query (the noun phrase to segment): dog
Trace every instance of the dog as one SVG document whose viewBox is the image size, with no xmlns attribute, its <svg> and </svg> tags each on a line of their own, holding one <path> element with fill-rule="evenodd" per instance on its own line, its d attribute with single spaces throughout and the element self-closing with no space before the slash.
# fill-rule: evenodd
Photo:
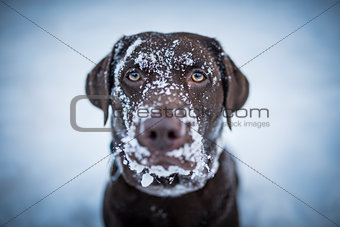
<svg viewBox="0 0 340 227">
<path fill-rule="evenodd" d="M 238 181 L 235 164 L 230 154 L 220 147 L 218 141 L 223 141 L 222 129 L 225 127 L 224 118 L 231 129 L 231 114 L 242 107 L 247 99 L 250 87 L 246 78 L 229 56 L 225 54 L 219 42 L 212 38 L 190 33 L 169 33 L 146 32 L 122 37 L 114 46 L 111 52 L 88 74 L 86 82 L 86 92 L 92 104 L 104 111 L 104 125 L 109 117 L 109 108 L 112 108 L 111 121 L 113 139 L 112 150 L 115 156 L 111 171 L 112 178 L 106 187 L 103 204 L 103 217 L 105 226 L 239 226 L 237 202 L 237 193 Z M 101 99 L 90 98 L 94 95 L 100 95 L 111 98 Z"/>
</svg>

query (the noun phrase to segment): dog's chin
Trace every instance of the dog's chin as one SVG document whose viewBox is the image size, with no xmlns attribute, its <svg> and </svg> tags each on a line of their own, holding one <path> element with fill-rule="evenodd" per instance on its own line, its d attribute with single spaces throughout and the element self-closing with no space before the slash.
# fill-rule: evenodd
<svg viewBox="0 0 340 227">
<path fill-rule="evenodd" d="M 167 178 L 159 177 L 154 177 L 154 182 L 148 186 L 146 187 L 141 186 L 141 184 L 137 184 L 136 187 L 137 189 L 150 195 L 161 197 L 175 197 L 192 192 L 196 191 L 202 188 L 206 183 L 209 178 L 207 177 L 203 179 L 197 180 L 199 181 L 193 180 L 191 179 L 192 175 L 185 176 L 177 174 L 174 174 L 174 175 Z"/>
<path fill-rule="evenodd" d="M 180 158 L 168 157 L 149 157 L 144 164 L 130 156 L 126 158 L 126 154 L 121 156 L 118 162 L 124 179 L 127 183 L 141 191 L 153 196 L 166 197 L 175 197 L 198 190 L 205 186 L 206 182 L 214 175 L 218 167 L 218 162 L 208 163 L 208 160 L 201 160 L 201 163 L 181 160 Z"/>
<path fill-rule="evenodd" d="M 194 175 L 191 170 L 188 175 L 184 175 L 182 170 L 177 166 L 170 166 L 173 170 L 177 169 L 180 171 L 176 171 L 168 176 L 159 176 L 153 173 L 149 174 L 146 170 L 139 173 L 134 172 L 133 175 L 131 170 L 125 166 L 123 169 L 122 174 L 125 181 L 132 186 L 143 192 L 153 196 L 164 197 L 175 197 L 201 189 L 205 185 L 207 181 L 210 177 L 208 173 L 202 174 L 198 177 Z"/>
<path fill-rule="evenodd" d="M 186 145 L 182 148 L 166 152 L 149 151 L 146 147 L 140 146 L 136 141 L 134 145 L 130 143 L 124 145 L 118 154 L 117 159 L 118 166 L 122 174 L 125 181 L 130 185 L 141 191 L 154 196 L 173 197 L 178 196 L 198 190 L 205 186 L 206 182 L 216 173 L 219 165 L 218 160 L 221 153 L 216 150 L 211 150 L 207 152 L 199 139 L 196 143 Z"/>
</svg>

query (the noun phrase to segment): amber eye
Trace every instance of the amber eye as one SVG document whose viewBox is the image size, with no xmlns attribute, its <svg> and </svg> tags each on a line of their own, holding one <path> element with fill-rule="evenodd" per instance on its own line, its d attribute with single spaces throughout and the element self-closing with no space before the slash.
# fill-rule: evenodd
<svg viewBox="0 0 340 227">
<path fill-rule="evenodd" d="M 202 82 L 205 78 L 205 76 L 203 75 L 204 74 L 199 72 L 195 72 L 191 75 L 193 76 L 191 77 L 194 82 Z"/>
<path fill-rule="evenodd" d="M 137 72 L 131 72 L 129 73 L 128 74 L 128 79 L 131 81 L 135 82 L 139 81 L 141 77 L 139 73 Z"/>
</svg>

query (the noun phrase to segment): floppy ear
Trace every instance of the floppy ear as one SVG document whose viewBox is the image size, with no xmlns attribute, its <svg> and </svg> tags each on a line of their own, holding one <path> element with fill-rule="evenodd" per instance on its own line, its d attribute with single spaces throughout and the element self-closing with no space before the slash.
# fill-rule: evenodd
<svg viewBox="0 0 340 227">
<path fill-rule="evenodd" d="M 103 110 L 104 114 L 104 125 L 106 124 L 108 117 L 108 111 L 109 105 L 112 105 L 111 89 L 112 89 L 114 81 L 113 80 L 114 75 L 110 73 L 112 73 L 115 69 L 117 62 L 122 58 L 130 44 L 138 38 L 135 36 L 123 36 L 114 46 L 110 54 L 109 54 L 98 63 L 87 76 L 86 85 L 86 93 L 89 97 L 89 99 L 93 105 Z M 102 96 L 98 98 L 90 96 L 97 95 Z"/>
<path fill-rule="evenodd" d="M 245 76 L 229 57 L 230 56 L 224 56 L 224 63 L 226 71 L 226 78 L 223 79 L 224 84 L 223 84 L 225 91 L 224 104 L 227 114 L 227 119 L 229 128 L 231 129 L 231 116 L 232 112 L 236 111 L 242 107 L 246 101 L 248 97 L 249 89 L 249 85 L 248 81 Z"/>
<path fill-rule="evenodd" d="M 97 107 L 103 110 L 104 114 L 104 125 L 106 124 L 108 117 L 108 108 L 111 103 L 111 99 L 107 98 L 110 94 L 112 83 L 110 77 L 110 71 L 112 60 L 112 52 L 108 55 L 97 64 L 87 76 L 86 85 L 86 93 L 88 96 L 97 95 L 101 95 L 104 97 L 98 99 L 90 98 L 91 103 Z"/>
</svg>

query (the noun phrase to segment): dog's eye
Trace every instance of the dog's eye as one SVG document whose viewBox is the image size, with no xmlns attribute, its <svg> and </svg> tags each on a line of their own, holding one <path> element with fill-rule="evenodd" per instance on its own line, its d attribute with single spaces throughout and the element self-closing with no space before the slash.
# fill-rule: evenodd
<svg viewBox="0 0 340 227">
<path fill-rule="evenodd" d="M 141 76 L 138 72 L 132 72 L 128 73 L 128 79 L 131 81 L 136 82 L 140 80 Z"/>
<path fill-rule="evenodd" d="M 204 77 L 203 73 L 199 72 L 194 72 L 191 77 L 194 82 L 203 82 L 201 81 L 205 80 L 205 75 Z"/>
</svg>

